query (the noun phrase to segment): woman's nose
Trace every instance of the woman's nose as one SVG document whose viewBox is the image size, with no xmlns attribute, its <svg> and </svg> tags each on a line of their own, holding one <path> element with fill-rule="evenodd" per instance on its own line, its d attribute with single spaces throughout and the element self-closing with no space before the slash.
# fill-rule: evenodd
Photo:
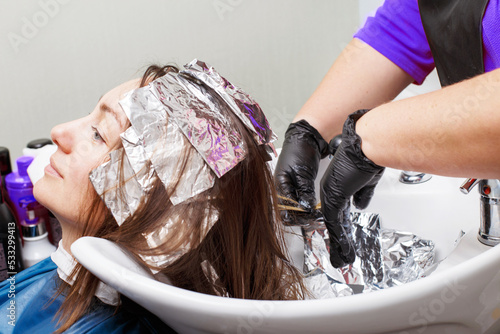
<svg viewBox="0 0 500 334">
<path fill-rule="evenodd" d="M 70 153 L 73 145 L 74 132 L 72 129 L 71 122 L 67 123 L 60 124 L 51 129 L 51 139 L 62 151 L 66 153 Z"/>
</svg>

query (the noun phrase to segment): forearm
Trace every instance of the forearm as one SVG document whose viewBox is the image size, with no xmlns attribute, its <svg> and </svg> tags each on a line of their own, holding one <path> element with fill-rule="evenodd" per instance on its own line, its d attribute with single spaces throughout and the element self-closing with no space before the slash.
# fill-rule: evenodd
<svg viewBox="0 0 500 334">
<path fill-rule="evenodd" d="M 336 135 L 342 132 L 342 126 L 349 114 L 359 109 L 369 109 L 391 100 L 399 94 L 413 79 L 396 65 L 368 45 L 357 39 L 353 39 L 344 50 L 332 66 L 316 90 L 304 105 L 294 119 L 294 122 L 305 119 L 320 132 L 324 139 L 328 141 Z"/>
<path fill-rule="evenodd" d="M 365 115 L 357 122 L 356 129 L 362 140 L 362 149 L 365 155 L 378 165 L 400 169 L 452 176 L 484 178 L 500 178 L 500 69 L 434 92 L 407 99 L 384 104 L 374 109 Z"/>
</svg>

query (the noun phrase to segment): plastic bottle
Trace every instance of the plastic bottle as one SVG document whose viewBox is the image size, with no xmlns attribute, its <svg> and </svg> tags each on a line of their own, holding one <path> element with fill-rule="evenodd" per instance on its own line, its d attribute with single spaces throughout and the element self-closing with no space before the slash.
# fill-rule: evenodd
<svg viewBox="0 0 500 334">
<path fill-rule="evenodd" d="M 12 172 L 11 167 L 11 163 L 9 150 L 5 147 L 0 147 L 0 173 L 2 177 L 2 181 L 5 186 L 4 180 L 5 176 Z"/>
<path fill-rule="evenodd" d="M 47 138 L 43 138 L 39 139 L 31 140 L 23 150 L 22 152 L 24 156 L 31 156 L 36 157 L 40 151 L 41 148 L 53 144 L 52 140 Z"/>
<path fill-rule="evenodd" d="M 33 157 L 23 156 L 18 158 L 16 162 L 18 167 L 16 171 L 9 174 L 5 177 L 6 188 L 12 204 L 12 209 L 13 209 L 19 223 L 26 220 L 26 210 L 21 207 L 20 200 L 25 197 L 33 196 L 33 187 L 30 179 L 26 170 L 33 160 Z"/>
<path fill-rule="evenodd" d="M 26 220 L 21 223 L 22 237 L 24 241 L 23 251 L 23 264 L 25 268 L 27 268 L 35 264 L 48 257 L 49 255 L 57 249 L 48 239 L 48 234 L 44 220 L 39 218 L 35 214 L 35 208 L 38 204 L 33 196 L 20 199 L 21 206 L 26 210 Z"/>
<path fill-rule="evenodd" d="M 50 230 L 49 233 L 49 241 L 58 248 L 59 242 L 62 238 L 62 228 L 59 222 L 55 216 L 49 211 L 48 213 Z"/>
<path fill-rule="evenodd" d="M 23 156 L 17 159 L 17 171 L 8 174 L 5 179 L 7 191 L 11 204 L 19 224 L 27 219 L 26 215 L 26 211 L 21 205 L 21 201 L 23 198 L 33 196 L 33 186 L 30 178 L 27 172 L 27 170 L 34 158 L 30 156 Z M 48 218 L 48 210 L 38 203 L 34 209 L 38 218 L 43 218 L 45 222 Z"/>
<path fill-rule="evenodd" d="M 23 149 L 24 155 L 33 156 L 34 160 L 27 169 L 28 174 L 34 186 L 44 175 L 44 169 L 50 162 L 50 157 L 57 151 L 57 146 L 52 144 L 51 139 L 38 139 L 30 141 L 27 145 L 27 148 Z M 60 224 L 57 219 L 50 211 L 46 210 L 46 215 L 41 217 L 40 212 L 36 212 L 37 216 L 43 218 L 45 220 L 47 229 L 49 234 L 49 241 L 57 247 L 62 237 L 62 232 Z"/>
<path fill-rule="evenodd" d="M 11 165 L 10 155 L 9 150 L 5 147 L 0 147 L 0 173 L 1 177 L 0 182 L 0 191 L 2 192 L 3 200 L 10 205 L 11 205 L 7 192 L 5 185 L 5 177 L 12 172 Z"/>
</svg>

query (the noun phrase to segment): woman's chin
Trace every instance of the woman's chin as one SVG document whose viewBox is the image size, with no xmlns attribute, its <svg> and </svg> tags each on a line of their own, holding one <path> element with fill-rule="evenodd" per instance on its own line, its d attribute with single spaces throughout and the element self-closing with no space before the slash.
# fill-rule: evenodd
<svg viewBox="0 0 500 334">
<path fill-rule="evenodd" d="M 50 199 L 51 195 L 49 190 L 47 189 L 47 185 L 45 181 L 46 177 L 44 176 L 34 184 L 33 189 L 33 195 L 37 201 L 39 203 L 44 206 L 48 209 L 50 210 Z M 52 194 L 52 197 L 54 197 L 54 194 Z"/>
</svg>

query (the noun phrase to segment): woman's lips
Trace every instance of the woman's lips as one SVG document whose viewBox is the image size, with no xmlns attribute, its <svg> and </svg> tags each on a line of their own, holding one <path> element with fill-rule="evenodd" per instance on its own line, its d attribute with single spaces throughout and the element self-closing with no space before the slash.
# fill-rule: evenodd
<svg viewBox="0 0 500 334">
<path fill-rule="evenodd" d="M 54 165 L 51 158 L 51 160 L 50 164 L 46 166 L 44 170 L 46 174 L 49 174 L 56 177 L 61 178 L 63 177 L 61 175 L 54 166 Z"/>
</svg>

